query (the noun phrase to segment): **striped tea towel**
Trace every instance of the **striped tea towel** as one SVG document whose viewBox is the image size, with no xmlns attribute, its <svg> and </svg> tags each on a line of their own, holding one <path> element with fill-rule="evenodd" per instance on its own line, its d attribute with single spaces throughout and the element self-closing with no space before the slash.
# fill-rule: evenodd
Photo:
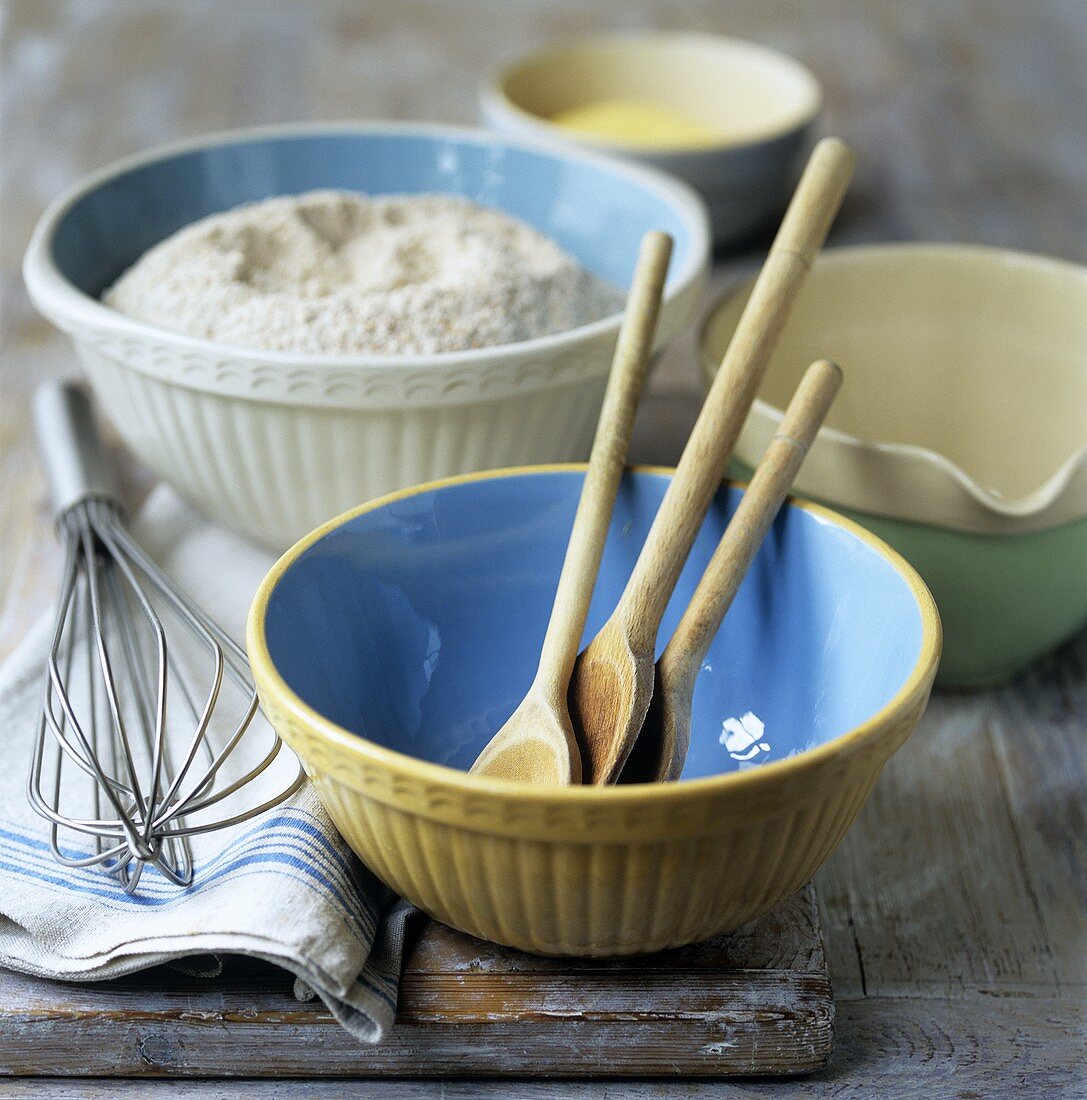
<svg viewBox="0 0 1087 1100">
<path fill-rule="evenodd" d="M 63 980 L 102 980 L 189 957 L 236 953 L 272 961 L 295 975 L 299 1000 L 319 996 L 346 1029 L 363 1041 L 378 1042 L 393 1022 L 407 920 L 412 910 L 374 879 L 342 841 L 307 783 L 287 802 L 233 829 L 191 838 L 196 880 L 188 889 L 177 888 L 151 867 L 145 871 L 133 897 L 100 868 L 61 868 L 49 850 L 47 825 L 28 806 L 25 790 L 32 741 L 42 703 L 44 664 L 52 633 L 52 614 L 38 624 L 0 669 L 0 735 L 4 765 L 0 773 L 0 965 L 34 975 Z M 273 558 L 194 514 L 166 487 L 155 490 L 132 527 L 139 541 L 205 610 L 234 638 L 241 638 L 250 598 Z M 252 786 L 256 799 L 288 786 L 297 763 L 286 751 Z M 267 749 L 266 730 L 251 729 L 252 740 Z"/>
</svg>

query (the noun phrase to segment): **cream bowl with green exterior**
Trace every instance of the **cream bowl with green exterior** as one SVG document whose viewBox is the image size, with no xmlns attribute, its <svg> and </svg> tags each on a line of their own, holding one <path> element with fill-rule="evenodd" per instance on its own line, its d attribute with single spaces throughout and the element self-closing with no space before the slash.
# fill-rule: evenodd
<svg viewBox="0 0 1087 1100">
<path fill-rule="evenodd" d="M 265 713 L 300 758 L 338 829 L 365 863 L 393 889 L 441 921 L 483 938 L 537 953 L 610 956 L 648 952 L 705 939 L 748 922 L 802 886 L 840 842 L 886 762 L 911 732 L 925 707 L 939 655 L 940 626 L 930 595 L 912 569 L 873 536 L 822 508 L 794 503 L 785 507 L 752 565 L 698 678 L 693 701 L 691 750 L 680 782 L 605 788 L 543 788 L 467 774 L 468 766 L 526 692 L 533 675 L 583 479 L 584 466 L 497 471 L 454 478 L 394 494 L 342 515 L 301 541 L 276 564 L 257 592 L 248 625 L 249 654 Z M 643 470 L 628 475 L 621 486 L 585 635 L 597 631 L 619 597 L 668 483 L 670 471 Z M 669 636 L 743 490 L 725 485 L 714 502 L 664 619 L 661 642 Z"/>
<path fill-rule="evenodd" d="M 797 479 L 796 492 L 840 510 L 888 542 L 917 568 L 934 595 L 944 624 L 945 642 L 938 684 L 979 688 L 1004 681 L 1087 624 L 1087 268 L 1042 257 L 990 248 L 939 244 L 895 244 L 829 250 L 818 258 L 787 323 L 736 449 L 736 474 L 743 476 L 757 464 L 807 363 L 821 355 L 837 361 L 846 373 L 843 388 Z M 751 289 L 749 281 L 732 290 L 710 314 L 702 332 L 701 353 L 706 382 L 713 377 Z"/>
</svg>

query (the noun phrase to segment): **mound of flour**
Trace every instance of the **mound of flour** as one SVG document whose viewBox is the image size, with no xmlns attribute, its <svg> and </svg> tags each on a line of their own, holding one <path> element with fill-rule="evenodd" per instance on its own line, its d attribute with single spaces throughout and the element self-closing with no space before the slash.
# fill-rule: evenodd
<svg viewBox="0 0 1087 1100">
<path fill-rule="evenodd" d="M 607 316 L 623 308 L 619 290 L 585 270 L 552 240 L 507 214 L 449 195 L 404 195 L 373 198 L 350 192 L 316 191 L 245 205 L 189 225 L 148 251 L 103 295 L 106 304 L 134 318 L 180 333 L 256 349 L 310 353 L 426 354 L 500 345 L 560 332 Z"/>
</svg>

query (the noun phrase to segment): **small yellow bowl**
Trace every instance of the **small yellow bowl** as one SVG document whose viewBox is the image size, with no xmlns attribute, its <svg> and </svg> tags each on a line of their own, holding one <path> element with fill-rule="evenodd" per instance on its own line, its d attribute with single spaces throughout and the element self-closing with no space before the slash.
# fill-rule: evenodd
<svg viewBox="0 0 1087 1100">
<path fill-rule="evenodd" d="M 788 197 L 794 171 L 821 106 L 821 90 L 813 75 L 796 60 L 764 46 L 718 35 L 683 32 L 653 32 L 587 38 L 540 50 L 500 66 L 482 80 L 479 92 L 480 117 L 491 129 L 596 149 L 668 171 L 694 187 L 708 204 L 715 241 L 720 245 L 740 242 L 769 224 L 780 214 Z"/>
<path fill-rule="evenodd" d="M 702 940 L 752 920 L 803 885 L 839 844 L 888 758 L 910 734 L 925 707 L 939 655 L 940 623 L 924 584 L 896 554 L 862 529 L 817 506 L 791 504 L 783 511 L 717 636 L 695 690 L 691 751 L 681 782 L 605 788 L 543 788 L 471 775 L 464 770 L 509 713 L 530 682 L 583 477 L 581 466 L 497 471 L 450 479 L 394 494 L 339 517 L 301 541 L 277 563 L 258 590 L 248 621 L 248 650 L 264 710 L 278 733 L 298 754 L 338 829 L 364 862 L 393 889 L 441 921 L 483 938 L 541 954 L 608 956 L 644 953 Z M 645 470 L 627 477 L 620 495 L 586 630 L 597 630 L 625 582 L 668 482 L 669 471 Z M 714 504 L 665 619 L 664 635 L 673 628 L 741 492 L 725 487 Z"/>
</svg>

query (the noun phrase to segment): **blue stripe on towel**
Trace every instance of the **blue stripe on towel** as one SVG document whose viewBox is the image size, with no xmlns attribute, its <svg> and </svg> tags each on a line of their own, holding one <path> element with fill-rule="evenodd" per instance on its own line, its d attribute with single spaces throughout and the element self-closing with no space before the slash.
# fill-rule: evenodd
<svg viewBox="0 0 1087 1100">
<path fill-rule="evenodd" d="M 347 879 L 354 877 L 350 863 L 336 847 L 332 845 L 321 829 L 294 817 L 316 819 L 305 811 L 294 810 L 284 812 L 251 828 L 234 839 L 229 846 L 214 856 L 205 867 L 211 868 L 259 834 L 263 837 L 280 834 L 287 835 L 287 827 L 313 841 L 335 863 Z M 8 829 L 0 828 L 0 837 L 7 836 L 18 842 L 21 847 L 28 849 L 37 849 L 53 863 L 50 845 L 35 834 L 27 833 L 8 823 Z M 152 893 L 157 889 L 174 893 L 173 886 L 164 878 L 154 873 L 147 881 Z M 90 845 L 81 848 L 62 847 L 63 854 L 75 858 L 91 853 Z M 97 875 L 101 874 L 100 869 L 92 872 Z M 144 885 L 141 881 L 141 891 Z"/>
<path fill-rule="evenodd" d="M 137 895 L 128 895 L 97 867 L 65 868 L 56 863 L 48 843 L 38 834 L 24 832 L 9 821 L 0 823 L 0 871 L 31 880 L 46 888 L 95 898 L 105 905 L 122 911 L 169 906 L 222 883 L 269 872 L 258 865 L 267 865 L 320 896 L 330 899 L 362 943 L 372 943 L 379 914 L 356 890 L 358 873 L 352 859 L 328 838 L 321 819 L 307 811 L 291 807 L 256 823 L 203 865 L 193 886 L 182 892 L 153 868 L 144 873 Z M 395 976 L 362 973 L 356 982 L 395 1010 L 398 981 Z M 76 858 L 92 853 L 89 845 L 82 848 L 64 847 L 64 854 Z"/>
<path fill-rule="evenodd" d="M 303 811 L 287 811 L 248 830 L 204 865 L 193 887 L 181 892 L 151 868 L 142 880 L 136 896 L 125 894 L 104 876 L 101 868 L 60 868 L 53 859 L 48 844 L 35 836 L 10 827 L 0 827 L 0 838 L 8 838 L 9 860 L 2 865 L 5 869 L 62 889 L 95 896 L 124 909 L 170 905 L 229 878 L 238 878 L 243 866 L 256 863 L 276 864 L 299 873 L 291 877 L 332 900 L 364 941 L 372 938 L 376 921 L 371 907 L 361 902 L 353 888 L 352 868 L 319 828 L 299 818 L 314 818 Z M 314 856 L 328 858 L 339 872 L 338 884 L 312 863 Z M 79 857 L 92 851 L 87 849 L 65 849 L 65 854 Z M 284 850 L 276 853 L 275 846 L 280 844 Z"/>
<path fill-rule="evenodd" d="M 287 872 L 291 879 L 332 902 L 349 927 L 361 941 L 367 943 L 372 940 L 376 922 L 375 916 L 364 905 L 347 903 L 338 889 L 320 872 L 313 867 L 305 849 L 299 857 L 288 848 L 277 851 L 252 851 L 211 875 L 204 873 L 194 886 L 183 892 L 174 887 L 172 895 L 148 896 L 142 878 L 138 894 L 128 896 L 98 868 L 63 868 L 50 859 L 44 866 L 31 864 L 8 844 L 0 847 L 0 869 L 66 893 L 95 897 L 108 907 L 124 911 L 142 908 L 168 907 L 223 882 L 233 882 L 253 874 L 264 875 L 267 871 L 256 867 L 260 864 L 272 865 L 277 874 Z M 74 874 L 80 875 L 84 881 L 75 881 Z"/>
</svg>

